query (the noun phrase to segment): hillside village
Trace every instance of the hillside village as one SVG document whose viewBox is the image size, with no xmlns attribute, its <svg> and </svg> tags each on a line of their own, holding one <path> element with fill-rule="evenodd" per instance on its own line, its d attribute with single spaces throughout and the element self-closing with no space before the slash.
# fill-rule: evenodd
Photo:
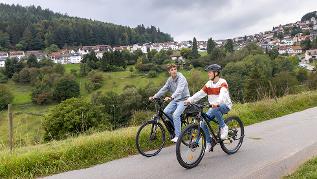
<svg viewBox="0 0 317 179">
<path fill-rule="evenodd" d="M 292 55 L 298 55 L 301 61 L 300 65 L 310 70 L 314 68 L 308 64 L 312 63 L 316 59 L 317 53 L 317 49 L 305 49 L 301 44 L 305 41 L 314 41 L 317 37 L 317 19 L 312 16 L 310 20 L 309 20 L 286 24 L 273 27 L 271 31 L 267 31 L 252 35 L 237 37 L 232 39 L 234 43 L 234 49 L 238 50 L 244 47 L 247 43 L 254 42 L 265 50 L 277 49 L 279 54 Z M 143 53 L 147 53 L 152 50 L 160 51 L 163 50 L 171 50 L 176 51 L 185 48 L 191 48 L 193 42 L 189 41 L 184 41 L 180 42 L 150 43 L 140 44 L 136 44 L 128 46 L 113 46 L 107 45 L 85 46 L 74 48 L 65 48 L 48 54 L 43 51 L 18 51 L 0 52 L 0 67 L 4 67 L 6 58 L 14 58 L 21 59 L 30 56 L 31 54 L 35 55 L 38 60 L 45 58 L 51 59 L 54 63 L 67 64 L 74 64 L 81 63 L 83 56 L 93 51 L 95 52 L 98 58 L 102 58 L 104 52 L 113 51 L 121 51 L 126 50 L 132 53 L 137 50 L 141 50 Z M 197 41 L 198 51 L 205 52 L 207 49 L 207 41 Z M 226 42 L 226 40 L 214 40 L 218 47 L 223 46 Z M 171 57 L 172 60 L 183 60 L 183 57 L 174 53 Z M 317 18 L 317 11 L 316 16 Z"/>
</svg>

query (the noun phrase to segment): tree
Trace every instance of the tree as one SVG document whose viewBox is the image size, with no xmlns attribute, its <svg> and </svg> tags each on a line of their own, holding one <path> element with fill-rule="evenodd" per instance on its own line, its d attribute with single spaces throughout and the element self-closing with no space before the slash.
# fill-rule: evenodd
<svg viewBox="0 0 317 179">
<path fill-rule="evenodd" d="M 36 86 L 33 90 L 31 95 L 32 101 L 33 103 L 38 104 L 48 104 L 52 102 L 53 102 L 53 92 L 51 86 L 47 83 L 39 83 L 41 84 L 37 85 Z"/>
<path fill-rule="evenodd" d="M 53 67 L 53 71 L 56 73 L 63 75 L 65 73 L 65 69 L 63 65 L 61 64 L 55 64 Z"/>
<path fill-rule="evenodd" d="M 91 70 L 91 69 L 87 64 L 83 63 L 80 64 L 80 69 L 79 76 L 83 77 L 88 75 L 88 74 Z"/>
<path fill-rule="evenodd" d="M 228 39 L 225 44 L 224 47 L 228 53 L 229 51 L 230 53 L 234 51 L 233 40 L 232 39 Z"/>
<path fill-rule="evenodd" d="M 301 46 L 303 50 L 307 50 L 311 49 L 312 45 L 310 39 L 305 39 L 307 40 L 302 41 L 300 46 Z"/>
<path fill-rule="evenodd" d="M 180 51 L 182 57 L 186 59 L 189 59 L 191 54 L 191 49 L 187 48 L 182 48 Z"/>
<path fill-rule="evenodd" d="M 272 81 L 273 81 L 273 87 L 275 94 L 275 96 L 280 97 L 278 96 L 283 96 L 291 93 L 293 89 L 294 86 L 298 84 L 298 82 L 295 75 L 291 74 L 291 73 L 286 71 L 282 71 L 274 77 Z"/>
<path fill-rule="evenodd" d="M 54 89 L 53 95 L 55 100 L 60 101 L 58 102 L 74 97 L 78 97 L 80 94 L 80 88 L 78 83 L 74 80 L 69 79 L 65 78 L 63 78 L 57 83 L 55 88 Z"/>
<path fill-rule="evenodd" d="M 195 37 L 194 36 L 192 46 L 192 50 L 191 57 L 194 59 L 198 58 L 199 56 L 198 52 L 197 41 Z"/>
<path fill-rule="evenodd" d="M 52 44 L 44 50 L 46 51 L 44 52 L 51 54 L 49 53 L 56 52 L 60 49 L 59 48 L 56 44 Z"/>
<path fill-rule="evenodd" d="M 300 68 L 298 71 L 296 76 L 298 81 L 301 83 L 302 83 L 308 79 L 308 74 L 307 70 L 303 69 L 304 68 Z"/>
<path fill-rule="evenodd" d="M 39 67 L 39 66 L 36 56 L 33 54 L 31 54 L 27 59 L 27 65 L 29 68 L 34 67 Z"/>
<path fill-rule="evenodd" d="M 18 61 L 18 59 L 16 58 L 11 58 L 13 59 L 7 58 L 5 64 L 4 74 L 9 78 L 11 78 L 12 77 L 14 73 L 19 72 L 23 69 L 24 65 L 23 65 L 22 61 Z"/>
<path fill-rule="evenodd" d="M 274 49 L 268 51 L 268 54 L 272 60 L 278 57 L 279 53 L 277 49 L 276 48 L 272 48 Z"/>
<path fill-rule="evenodd" d="M 6 106 L 11 103 L 13 100 L 13 96 L 11 92 L 3 85 L 0 85 L 0 110 L 2 110 L 8 107 Z"/>
<path fill-rule="evenodd" d="M 0 50 L 5 50 L 10 48 L 10 41 L 9 34 L 0 30 Z"/>
<path fill-rule="evenodd" d="M 207 53 L 210 54 L 211 54 L 213 50 L 216 46 L 216 44 L 213 40 L 212 38 L 209 38 L 207 42 Z"/>
</svg>

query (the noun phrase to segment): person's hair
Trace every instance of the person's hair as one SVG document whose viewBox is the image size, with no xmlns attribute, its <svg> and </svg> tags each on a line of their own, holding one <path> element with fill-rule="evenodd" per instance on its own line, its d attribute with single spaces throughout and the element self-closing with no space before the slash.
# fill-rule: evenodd
<svg viewBox="0 0 317 179">
<path fill-rule="evenodd" d="M 177 68 L 177 65 L 175 64 L 168 64 L 167 67 L 168 72 L 171 68 Z"/>
</svg>

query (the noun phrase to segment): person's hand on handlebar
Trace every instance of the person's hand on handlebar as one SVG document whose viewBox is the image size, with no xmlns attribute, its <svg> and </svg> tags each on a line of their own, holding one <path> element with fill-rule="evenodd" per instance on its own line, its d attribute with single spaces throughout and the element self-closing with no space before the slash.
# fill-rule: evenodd
<svg viewBox="0 0 317 179">
<path fill-rule="evenodd" d="M 219 107 L 219 104 L 211 104 L 210 106 L 213 108 L 215 108 Z"/>
<path fill-rule="evenodd" d="M 154 100 L 154 96 L 150 96 L 149 98 L 149 102 L 150 101 Z"/>
<path fill-rule="evenodd" d="M 190 105 L 191 103 L 188 99 L 184 101 L 185 106 L 186 105 Z"/>
<path fill-rule="evenodd" d="M 170 97 L 166 97 L 165 96 L 164 101 L 169 101 L 173 98 Z"/>
</svg>

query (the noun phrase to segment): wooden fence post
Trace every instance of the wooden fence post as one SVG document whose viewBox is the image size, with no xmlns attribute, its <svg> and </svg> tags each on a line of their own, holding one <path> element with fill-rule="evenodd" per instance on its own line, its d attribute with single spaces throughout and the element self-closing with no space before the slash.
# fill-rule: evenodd
<svg viewBox="0 0 317 179">
<path fill-rule="evenodd" d="M 9 138 L 9 144 L 10 150 L 12 153 L 13 147 L 13 120 L 12 109 L 12 105 L 10 104 L 8 104 L 8 122 L 9 128 L 8 132 L 9 130 L 9 136 L 8 134 Z"/>
</svg>

